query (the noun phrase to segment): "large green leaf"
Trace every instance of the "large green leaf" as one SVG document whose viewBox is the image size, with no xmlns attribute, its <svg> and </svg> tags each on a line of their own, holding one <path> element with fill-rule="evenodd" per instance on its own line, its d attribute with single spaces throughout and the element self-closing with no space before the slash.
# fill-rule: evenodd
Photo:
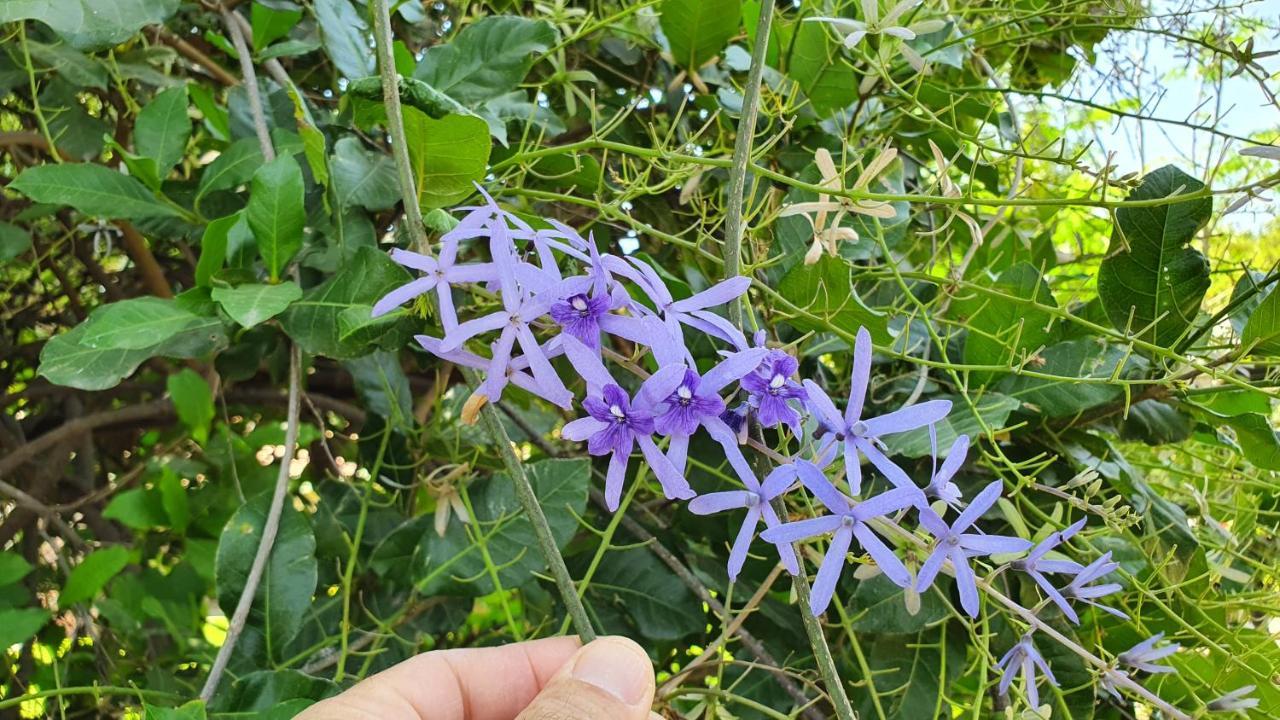
<svg viewBox="0 0 1280 720">
<path fill-rule="evenodd" d="M 302 9 L 286 6 L 279 9 L 270 7 L 260 2 L 254 2 L 251 11 L 252 40 L 254 49 L 261 52 L 276 40 L 287 35 L 302 17 Z"/>
<path fill-rule="evenodd" d="M 27 44 L 33 60 L 37 63 L 48 66 L 69 82 L 80 87 L 91 87 L 105 90 L 108 78 L 106 69 L 96 58 L 77 51 L 65 43 L 49 44 L 28 40 Z"/>
<path fill-rule="evenodd" d="M 8 586 L 19 581 L 32 571 L 32 566 L 15 550 L 0 552 L 0 587 Z"/>
<path fill-rule="evenodd" d="M 101 165 L 68 163 L 39 165 L 25 170 L 8 186 L 38 202 L 70 206 L 87 215 L 108 218 L 133 219 L 155 217 L 177 217 L 181 214 L 172 207 L 161 202 L 138 180 Z"/>
<path fill-rule="evenodd" d="M 612 627 L 611 618 L 621 616 L 644 638 L 657 641 L 677 640 L 699 631 L 706 625 L 707 619 L 699 600 L 648 548 L 635 547 L 607 553 L 592 579 L 586 594 L 590 612 L 603 620 L 606 632 L 630 634 L 625 627 Z"/>
<path fill-rule="evenodd" d="M 204 702 L 200 700 L 193 700 L 175 708 L 165 708 L 144 703 L 144 709 L 143 720 L 204 720 L 207 716 Z"/>
<path fill-rule="evenodd" d="M 1052 339 L 1054 317 L 1049 312 L 1015 300 L 1032 301 L 1041 306 L 1056 307 L 1056 302 L 1048 286 L 1035 268 L 1024 263 L 1011 267 L 992 282 L 984 284 L 1007 298 L 976 291 L 963 297 L 952 305 L 956 318 L 967 328 L 963 356 L 967 364 L 1016 366 L 1030 353 L 1036 351 Z M 973 377 L 976 385 L 980 385 L 997 376 L 994 372 L 974 372 Z"/>
<path fill-rule="evenodd" d="M 188 427 L 197 441 L 203 443 L 208 437 L 209 424 L 215 416 L 212 392 L 204 378 L 190 368 L 185 368 L 167 378 L 166 387 L 180 420 Z"/>
<path fill-rule="evenodd" d="M 363 78 L 375 73 L 374 54 L 367 39 L 368 26 L 362 14 L 347 0 L 315 0 L 313 7 L 319 26 L 323 44 L 327 54 L 342 75 L 350 79 Z"/>
<path fill-rule="evenodd" d="M 469 528 L 452 518 L 443 537 L 430 528 L 421 536 L 413 563 L 415 582 L 423 595 L 441 594 L 475 596 L 487 594 L 495 589 L 478 544 L 470 538 L 474 535 L 481 539 L 505 589 L 523 585 L 546 566 L 537 548 L 536 537 L 517 500 L 512 480 L 506 474 L 496 474 L 486 483 L 473 486 L 468 493 L 475 516 Z M 585 510 L 590 474 L 589 462 L 585 459 L 562 460 L 554 459 L 528 463 L 526 471 L 558 546 L 566 545 L 578 527 L 576 517 Z"/>
<path fill-rule="evenodd" d="M 135 147 L 137 154 L 152 159 L 157 165 L 159 177 L 163 178 L 184 156 L 187 142 L 191 132 L 191 121 L 187 115 L 188 101 L 188 92 L 185 84 L 164 91 L 156 95 L 138 114 L 135 126 Z"/>
<path fill-rule="evenodd" d="M 24 253 L 32 247 L 32 240 L 30 235 L 24 228 L 0 221 L 0 263 L 4 263 Z"/>
<path fill-rule="evenodd" d="M 465 105 L 472 106 L 511 91 L 524 79 L 530 68 L 532 54 L 546 51 L 556 42 L 557 36 L 554 26 L 546 21 L 513 16 L 487 16 L 465 27 L 452 40 L 429 48 L 414 73 L 414 77 Z"/>
<path fill-rule="evenodd" d="M 950 706 L 945 700 L 951 685 L 964 669 L 966 650 L 960 631 L 951 625 L 943 624 L 935 628 L 908 635 L 877 635 L 867 647 L 866 638 L 860 639 L 870 667 L 884 720 L 932 720 L 951 717 Z M 859 707 L 861 718 L 880 717 L 868 692 L 853 695 L 860 698 Z"/>
<path fill-rule="evenodd" d="M 1273 288 L 1257 305 L 1249 315 L 1244 325 L 1241 340 L 1243 346 L 1251 348 L 1250 352 L 1256 355 L 1280 355 L 1280 293 Z"/>
<path fill-rule="evenodd" d="M 1146 367 L 1147 363 L 1143 358 L 1131 355 L 1121 346 L 1107 344 L 1093 337 L 1057 343 L 1043 350 L 1039 356 L 1043 362 L 1033 367 L 1036 371 L 1065 378 L 1104 379 L 1115 377 L 1122 381 Z M 1117 399 L 1124 392 L 1120 383 L 1077 382 L 1071 379 L 1059 381 L 1018 375 L 1009 375 L 996 386 L 999 391 L 1017 399 L 1050 418 L 1068 416 Z M 1126 364 L 1118 373 L 1117 365 Z"/>
<path fill-rule="evenodd" d="M 830 33 L 822 23 L 810 22 L 798 22 L 788 29 L 794 34 L 786 73 L 796 81 L 809 100 L 811 106 L 818 115 L 824 117 L 839 109 L 845 108 L 858 98 L 859 77 L 841 53 L 840 45 L 833 41 Z"/>
<path fill-rule="evenodd" d="M 335 694 L 340 690 L 333 682 L 295 670 L 259 670 L 237 678 L 227 692 L 219 694 L 212 709 L 271 720 L 283 720 L 297 714 L 307 704 Z M 276 710 L 289 711 L 277 716 Z"/>
<path fill-rule="evenodd" d="M 863 304 L 852 284 L 853 267 L 843 259 L 823 255 L 815 265 L 796 264 L 782 279 L 778 287 L 779 293 L 790 302 L 802 309 L 805 314 L 796 314 L 787 319 L 790 324 L 803 331 L 825 332 L 839 330 L 849 335 L 856 334 L 859 327 L 865 327 L 876 342 L 885 343 L 889 340 L 886 317 Z"/>
<path fill-rule="evenodd" d="M 400 199 L 397 172 L 393 160 L 386 154 L 365 149 L 357 138 L 347 136 L 340 139 L 335 143 L 331 166 L 334 187 L 340 208 L 356 206 L 372 211 L 385 210 L 395 205 Z"/>
<path fill-rule="evenodd" d="M 115 494 L 102 513 L 103 517 L 120 523 L 134 530 L 144 532 L 168 524 L 162 496 L 159 492 L 146 488 L 134 488 Z"/>
<path fill-rule="evenodd" d="M 232 143 L 207 166 L 201 176 L 198 194 L 200 196 L 219 190 L 229 189 L 249 182 L 258 168 L 263 165 L 263 158 L 259 142 L 253 137 L 245 137 Z"/>
<path fill-rule="evenodd" d="M 931 589 L 920 597 L 920 607 L 914 615 L 906 608 L 903 590 L 882 574 L 873 578 L 859 582 L 849 600 L 849 613 L 853 619 L 852 628 L 860 632 L 893 633 L 918 633 L 951 613 L 940 592 Z M 940 587 L 946 587 L 946 583 L 940 583 Z"/>
<path fill-rule="evenodd" d="M 1189 200 L 1174 200 L 1167 203 L 1138 207 L 1123 206 L 1116 211 L 1116 227 L 1106 259 L 1102 262 L 1098 275 L 1099 294 L 1110 321 L 1116 328 L 1134 333 L 1143 339 L 1162 346 L 1170 346 L 1184 333 L 1196 315 L 1210 283 L 1208 260 L 1188 244 L 1212 213 L 1212 199 L 1206 195 Z M 1128 197 L 1128 201 L 1153 200 L 1198 192 L 1204 188 L 1203 184 L 1172 166 L 1165 166 L 1145 176 L 1139 186 Z"/>
<path fill-rule="evenodd" d="M 943 395 L 933 399 L 944 399 L 952 401 L 952 409 L 949 415 L 935 426 L 938 448 L 948 448 L 960 434 L 968 435 L 971 439 L 984 435 L 987 428 L 995 434 L 1004 428 L 1009 416 L 1020 405 L 1016 399 L 995 392 L 987 392 L 973 399 L 974 408 L 970 407 L 963 396 Z M 923 428 L 886 437 L 884 441 L 891 454 L 898 454 L 914 458 L 927 456 L 933 451 L 928 429 Z"/>
<path fill-rule="evenodd" d="M 216 287 L 212 289 L 211 296 L 237 323 L 246 328 L 254 326 L 283 312 L 295 301 L 302 297 L 302 291 L 296 283 L 290 281 L 273 285 L 253 283 L 230 287 Z"/>
<path fill-rule="evenodd" d="M 669 43 L 672 56 L 677 65 L 688 70 L 697 70 L 722 51 L 728 42 L 740 30 L 742 14 L 741 0 L 664 0 L 661 6 L 661 28 Z"/>
<path fill-rule="evenodd" d="M 320 285 L 306 290 L 301 300 L 294 302 L 281 318 L 285 331 L 309 353 L 342 359 L 356 357 L 367 349 L 363 343 L 342 340 L 340 334 L 339 315 L 352 306 L 371 305 L 392 289 L 410 281 L 410 277 L 406 270 L 392 261 L 386 254 L 374 248 L 360 247 L 349 262 L 344 264 L 336 274 Z"/>
<path fill-rule="evenodd" d="M 411 164 L 416 186 L 423 208 L 427 209 L 451 206 L 466 198 L 474 192 L 474 184 L 486 175 L 491 146 L 488 124 L 480 117 L 464 115 L 449 115 L 439 119 L 434 119 L 413 108 L 405 107 L 404 122 Z"/>
<path fill-rule="evenodd" d="M 318 578 L 318 565 L 315 556 L 316 540 L 307 518 L 286 501 L 280 521 L 278 533 L 255 597 L 249 622 L 265 633 L 271 648 L 278 652 L 298 633 L 307 615 Z M 228 613 L 235 609 L 262 538 L 262 531 L 270 501 L 270 493 L 264 493 L 242 506 L 226 524 L 218 544 L 215 569 L 218 603 Z"/>
<path fill-rule="evenodd" d="M 140 297 L 109 304 L 95 311 L 84 324 L 84 330 L 78 342 L 93 348 L 135 350 L 152 347 L 180 334 L 205 329 L 211 331 L 220 330 L 222 324 L 215 318 L 201 317 L 181 306 L 173 300 L 154 297 Z"/>
<path fill-rule="evenodd" d="M 78 49 L 95 49 L 108 47 L 128 39 L 144 26 L 162 22 L 176 11 L 180 0 L 54 0 L 4 0 L 0 5 L 0 24 L 31 18 L 43 22 Z"/>
<path fill-rule="evenodd" d="M 385 418 L 390 427 L 406 432 L 412 428 L 414 421 L 412 404 L 413 400 L 408 379 L 400 364 L 398 352 L 378 351 L 343 363 L 355 382 L 356 390 L 365 408 Z"/>
<path fill-rule="evenodd" d="M 63 608 L 92 599 L 101 589 L 127 565 L 129 553 L 125 547 L 117 545 L 95 551 L 86 556 L 81 562 L 72 569 L 58 599 L 59 607 Z"/>
<path fill-rule="evenodd" d="M 301 247 L 306 215 L 304 204 L 304 183 L 301 169 L 291 155 L 281 155 L 255 172 L 251 186 L 251 193 L 245 216 L 273 283 L 279 279 L 283 270 Z"/>
<path fill-rule="evenodd" d="M 37 608 L 12 608 L 8 609 L 0 609 L 0 647 L 8 648 L 9 646 L 27 641 L 49 622 L 51 616 L 48 611 Z"/>
</svg>

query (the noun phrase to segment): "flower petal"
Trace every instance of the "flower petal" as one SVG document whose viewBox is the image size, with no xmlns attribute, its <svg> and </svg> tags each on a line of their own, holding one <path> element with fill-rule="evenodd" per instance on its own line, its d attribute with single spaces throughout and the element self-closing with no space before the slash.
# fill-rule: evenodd
<svg viewBox="0 0 1280 720">
<path fill-rule="evenodd" d="M 561 437 L 567 440 L 578 442 L 583 441 L 608 427 L 607 424 L 593 417 L 587 416 L 572 421 L 564 425 L 561 431 Z"/>
<path fill-rule="evenodd" d="M 941 420 L 951 411 L 952 403 L 948 400 L 932 400 L 902 408 L 878 417 L 865 420 L 864 423 L 867 429 L 867 435 L 873 437 L 881 437 L 885 435 L 903 432 L 923 427 Z"/>
<path fill-rule="evenodd" d="M 760 515 L 760 507 L 753 507 L 747 512 L 731 550 L 727 568 L 730 581 L 735 581 L 745 562 L 751 542 L 754 538 Z"/>
<path fill-rule="evenodd" d="M 835 515 L 828 515 L 783 524 L 767 529 L 761 534 L 762 538 L 771 543 L 789 543 L 801 541 L 818 535 L 834 531 L 842 525 L 842 517 Z"/>
<path fill-rule="evenodd" d="M 952 533 L 962 533 L 971 526 L 997 502 L 1002 490 L 1002 482 L 998 480 L 992 482 L 979 493 L 951 526 Z"/>
<path fill-rule="evenodd" d="M 912 582 L 911 576 L 901 561 L 891 549 L 865 524 L 860 523 L 854 526 L 854 533 L 860 544 L 875 561 L 882 572 L 892 581 L 900 587 L 906 588 L 910 586 Z"/>
<path fill-rule="evenodd" d="M 690 500 L 687 506 L 688 510 L 697 515 L 710 515 L 747 506 L 749 499 L 753 494 L 747 491 L 725 491 L 700 495 Z"/>
<path fill-rule="evenodd" d="M 873 349 L 872 339 L 865 327 L 860 327 L 856 336 L 853 358 L 850 393 L 844 416 L 846 425 L 851 425 L 860 419 L 862 412 L 869 382 Z"/>
<path fill-rule="evenodd" d="M 852 528 L 840 527 L 833 537 L 814 581 L 810 597 L 810 609 L 814 616 L 821 615 L 827 608 L 834 594 L 852 538 Z"/>
</svg>

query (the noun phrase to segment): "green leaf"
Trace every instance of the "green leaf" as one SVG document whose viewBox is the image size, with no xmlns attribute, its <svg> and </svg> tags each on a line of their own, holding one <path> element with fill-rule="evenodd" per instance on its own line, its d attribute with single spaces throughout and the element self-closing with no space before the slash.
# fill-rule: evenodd
<svg viewBox="0 0 1280 720">
<path fill-rule="evenodd" d="M 307 615 L 318 578 L 318 566 L 315 556 L 316 539 L 306 517 L 286 501 L 279 529 L 250 613 L 250 623 L 265 632 L 271 647 L 279 651 L 299 632 Z M 227 523 L 221 534 L 216 557 L 216 582 L 218 602 L 222 608 L 234 609 L 245 586 L 245 581 L 260 543 L 271 493 L 265 493 L 243 505 Z"/>
<path fill-rule="evenodd" d="M 909 613 L 905 604 L 903 590 L 882 574 L 868 580 L 860 581 L 849 601 L 849 612 L 853 619 L 852 628 L 860 632 L 891 633 L 916 633 L 946 617 L 951 611 L 939 592 L 931 590 L 920 596 L 920 610 L 914 615 Z"/>
<path fill-rule="evenodd" d="M 390 209 L 400 200 L 397 172 L 393 159 L 383 153 L 367 150 L 356 137 L 346 136 L 336 141 L 331 163 L 334 188 L 340 208 L 359 206 L 371 211 Z"/>
<path fill-rule="evenodd" d="M 473 596 L 485 595 L 495 590 L 479 547 L 471 538 L 468 530 L 481 536 L 501 582 L 508 589 L 524 585 L 545 568 L 531 524 L 527 520 L 516 497 L 512 480 L 506 474 L 495 474 L 487 482 L 474 484 L 468 491 L 475 516 L 471 525 L 465 527 L 457 518 L 451 518 L 444 536 L 439 536 L 428 525 L 421 537 L 413 563 L 415 582 L 420 593 Z M 565 547 L 577 528 L 576 516 L 585 511 L 590 473 L 589 461 L 552 459 L 526 464 L 526 471 L 558 547 Z"/>
<path fill-rule="evenodd" d="M 909 635 L 877 635 L 867 646 L 866 639 L 861 639 L 884 714 L 885 720 L 927 720 L 947 716 L 948 704 L 944 699 L 948 690 L 964 669 L 966 652 L 960 632 L 953 625 L 943 624 L 936 628 Z M 866 718 L 879 717 L 869 694 L 864 694 L 859 707 L 860 716 Z"/>
<path fill-rule="evenodd" d="M 608 553 L 597 569 L 586 592 L 590 612 L 597 615 L 622 614 L 642 637 L 655 641 L 675 641 L 700 631 L 705 627 L 707 620 L 700 601 L 648 548 L 637 547 Z M 627 628 L 610 627 L 606 622 L 606 631 L 612 633 L 626 632 Z"/>
<path fill-rule="evenodd" d="M 814 112 L 821 117 L 826 117 L 836 110 L 846 108 L 858 98 L 859 77 L 844 57 L 840 46 L 831 39 L 831 35 L 821 22 L 797 22 L 790 28 L 794 36 L 786 73 L 796 81 L 809 100 Z"/>
<path fill-rule="evenodd" d="M 168 518 L 165 512 L 162 496 L 158 492 L 143 488 L 136 488 L 121 492 L 114 496 L 102 513 L 105 518 L 115 520 L 132 529 L 142 532 L 168 525 Z"/>
<path fill-rule="evenodd" d="M 368 27 L 363 15 L 354 8 L 349 0 L 316 0 L 313 6 L 326 52 L 340 73 L 349 79 L 363 78 L 375 74 L 374 54 L 366 38 Z"/>
<path fill-rule="evenodd" d="M 191 431 L 195 439 L 202 444 L 207 440 L 210 423 L 215 416 L 213 397 L 209 386 L 203 377 L 190 368 L 185 368 L 181 371 L 168 377 L 166 386 L 179 418 Z"/>
<path fill-rule="evenodd" d="M 6 0 L 0 3 L 0 25 L 30 18 L 45 23 L 74 47 L 81 50 L 101 49 L 124 42 L 145 26 L 163 22 L 178 9 L 179 0 L 115 0 L 105 3 L 100 0 Z"/>
<path fill-rule="evenodd" d="M 0 588 L 17 582 L 31 572 L 32 566 L 15 550 L 0 552 Z"/>
<path fill-rule="evenodd" d="M 677 65 L 687 70 L 696 71 L 722 51 L 728 42 L 740 29 L 742 13 L 741 0 L 664 0 L 660 8 L 661 17 L 660 25 L 669 43 L 673 59 Z"/>
<path fill-rule="evenodd" d="M 1191 435 L 1192 425 L 1189 417 L 1172 405 L 1152 399 L 1147 399 L 1130 406 L 1121 428 L 1121 437 L 1128 440 L 1138 440 L 1149 445 L 1158 445 L 1181 442 Z"/>
<path fill-rule="evenodd" d="M 1262 285 L 1267 275 L 1254 270 L 1246 269 L 1234 286 L 1229 305 L 1233 308 L 1229 314 L 1230 322 L 1237 335 L 1242 334 L 1251 316 L 1267 295 L 1268 288 Z"/>
<path fill-rule="evenodd" d="M 250 199 L 246 211 L 246 218 L 267 268 L 272 282 L 278 281 L 283 270 L 301 247 L 306 215 L 304 204 L 304 183 L 301 169 L 291 155 L 283 155 L 261 167 L 253 176 Z"/>
<path fill-rule="evenodd" d="M 19 643 L 24 643 L 32 637 L 49 622 L 51 616 L 48 611 L 36 608 L 17 608 L 15 609 L 0 609 L 0 647 L 6 648 Z"/>
<path fill-rule="evenodd" d="M 531 54 L 547 51 L 558 40 L 554 25 L 546 21 L 513 16 L 488 16 L 468 25 L 449 41 L 429 48 L 413 74 L 416 79 L 470 107 L 508 92 L 525 79 L 532 64 Z"/>
<path fill-rule="evenodd" d="M 964 397 L 955 395 L 942 395 L 933 399 L 944 399 L 952 401 L 952 409 L 948 417 L 936 424 L 937 448 L 949 448 L 957 436 L 964 434 L 972 439 L 985 435 L 984 425 L 996 434 L 1004 428 L 1010 414 L 1019 407 L 1019 402 L 1014 398 L 992 392 L 987 392 L 973 400 L 976 411 L 968 405 Z M 887 437 L 883 440 L 891 453 L 917 458 L 929 455 L 933 451 L 928 430 L 923 428 Z"/>
<path fill-rule="evenodd" d="M 302 289 L 295 283 L 290 281 L 274 285 L 264 284 L 244 284 L 232 288 L 224 287 L 214 287 L 211 292 L 212 299 L 218 303 L 237 323 L 246 328 L 254 326 L 283 312 L 294 302 L 303 296 Z"/>
<path fill-rule="evenodd" d="M 128 564 L 128 551 L 125 547 L 117 545 L 98 550 L 88 555 L 72 569 L 58 599 L 59 608 L 67 608 L 75 604 L 92 599 L 101 589 Z"/>
<path fill-rule="evenodd" d="M 354 305 L 341 311 L 338 315 L 338 341 L 344 345 L 366 347 L 371 345 L 390 350 L 398 349 L 411 339 L 412 325 L 403 311 L 392 312 L 378 317 L 372 317 L 372 307 L 368 305 Z"/>
<path fill-rule="evenodd" d="M 1105 343 L 1095 338 L 1087 338 L 1058 343 L 1050 346 L 1039 354 L 1043 364 L 1033 368 L 1039 372 L 1071 379 L 1059 381 L 1011 374 L 995 386 L 1000 392 L 1016 398 L 1050 418 L 1065 417 L 1116 400 L 1124 391 L 1118 384 L 1090 382 L 1077 382 L 1072 379 L 1130 378 L 1146 368 L 1147 360 L 1131 355 L 1122 347 Z M 1118 373 L 1117 368 L 1122 362 L 1125 366 Z"/>
<path fill-rule="evenodd" d="M 316 701 L 337 694 L 340 689 L 333 682 L 294 670 L 262 670 L 249 673 L 236 679 L 227 692 L 221 694 L 215 702 L 214 710 L 274 720 L 285 720 L 297 714 L 304 707 Z"/>
<path fill-rule="evenodd" d="M 1246 459 L 1257 468 L 1267 470 L 1280 471 L 1280 439 L 1266 416 L 1252 412 L 1227 417 L 1222 421 L 1233 430 L 1238 444 Z"/>
<path fill-rule="evenodd" d="M 274 41 L 288 34 L 301 18 L 303 13 L 301 9 L 277 9 L 266 5 L 260 2 L 254 2 L 251 9 L 252 42 L 255 50 L 260 51 L 264 49 Z"/>
<path fill-rule="evenodd" d="M 886 316 L 865 306 L 852 284 L 853 267 L 843 259 L 823 255 L 815 265 L 798 264 L 784 276 L 778 286 L 779 293 L 790 302 L 802 308 L 806 314 L 788 317 L 787 322 L 802 331 L 825 332 L 839 330 L 853 336 L 860 327 L 865 327 L 877 343 L 889 342 Z"/>
<path fill-rule="evenodd" d="M 156 199 L 148 189 L 138 180 L 101 165 L 82 163 L 40 165 L 25 170 L 8 186 L 37 202 L 70 206 L 87 215 L 106 218 L 133 219 L 155 217 L 181 217 L 178 211 Z"/>
<path fill-rule="evenodd" d="M 168 519 L 168 524 L 174 532 L 180 535 L 184 533 L 190 521 L 190 508 L 185 488 L 180 477 L 170 469 L 166 468 L 157 485 L 160 493 L 162 507 Z"/>
<path fill-rule="evenodd" d="M 1280 355 L 1280 292 L 1275 291 L 1274 287 L 1249 315 L 1242 332 L 1241 345 L 1250 348 L 1251 354 L 1273 356 Z"/>
<path fill-rule="evenodd" d="M 105 90 L 108 78 L 107 71 L 97 59 L 86 55 L 62 43 L 50 45 L 28 39 L 27 44 L 33 60 L 54 70 L 69 82 L 79 87 L 91 87 Z"/>
<path fill-rule="evenodd" d="M 154 160 L 158 168 L 158 174 L 161 179 L 183 158 L 191 131 L 191 121 L 187 113 L 189 101 L 187 88 L 185 84 L 164 91 L 156 95 L 139 113 L 136 120 L 134 137 L 136 152 L 140 155 Z"/>
<path fill-rule="evenodd" d="M 482 180 L 487 171 L 491 142 L 487 124 L 478 116 L 452 115 L 436 120 L 413 108 L 405 107 L 404 112 L 404 124 L 408 142 L 408 149 L 416 187 L 424 209 L 440 208 L 455 204 L 474 193 L 474 183 Z"/>
<path fill-rule="evenodd" d="M 356 390 L 365 408 L 386 419 L 390 427 L 405 432 L 413 428 L 414 420 L 412 404 L 413 400 L 408 379 L 399 361 L 399 352 L 379 351 L 348 361 L 344 365 L 355 381 Z"/>
<path fill-rule="evenodd" d="M 0 264 L 7 262 L 27 252 L 32 246 L 32 240 L 28 231 L 21 227 L 4 222 L 0 222 Z"/>
<path fill-rule="evenodd" d="M 195 281 L 198 287 L 208 287 L 214 274 L 223 268 L 226 260 L 230 230 L 243 218 L 240 212 L 211 221 L 206 227 L 200 243 L 200 253 L 195 272 Z"/>
<path fill-rule="evenodd" d="M 962 326 L 967 328 L 963 354 L 964 361 L 969 364 L 1014 366 L 1020 364 L 1028 355 L 1052 340 L 1054 317 L 1048 312 L 1023 303 L 977 291 L 954 303 L 953 309 Z M 1056 309 L 1057 304 L 1048 286 L 1034 267 L 1022 262 L 1003 272 L 994 282 L 981 283 L 1002 294 Z M 993 372 L 974 372 L 974 385 L 981 385 L 998 376 Z"/>
<path fill-rule="evenodd" d="M 1112 325 L 1160 346 L 1169 347 L 1184 333 L 1196 315 L 1210 283 L 1208 260 L 1188 244 L 1212 213 L 1212 198 L 1202 195 L 1194 199 L 1136 208 L 1123 206 L 1116 211 L 1116 225 L 1106 259 L 1101 263 L 1098 275 L 1098 292 Z M 1203 184 L 1172 166 L 1166 166 L 1148 174 L 1129 196 L 1127 201 L 1150 200 L 1199 192 L 1205 188 Z"/>
<path fill-rule="evenodd" d="M 193 700 L 176 708 L 166 708 L 144 703 L 144 711 L 143 720 L 203 720 L 207 717 L 204 702 L 200 700 Z"/>
<path fill-rule="evenodd" d="M 80 344 L 99 349 L 119 349 L 134 350 L 152 347 L 182 333 L 200 329 L 212 329 L 222 327 L 217 319 L 198 316 L 178 305 L 174 300 L 147 296 L 130 299 L 102 306 L 86 320 Z"/>
<path fill-rule="evenodd" d="M 300 300 L 293 303 L 280 319 L 284 329 L 307 353 L 341 359 L 358 356 L 368 349 L 363 344 L 341 341 L 339 315 L 352 306 L 371 305 L 392 289 L 409 282 L 411 278 L 406 270 L 392 261 L 384 252 L 368 246 L 357 249 L 350 262 L 345 263 L 336 274 L 320 285 L 307 289 Z"/>
<path fill-rule="evenodd" d="M 233 188 L 249 182 L 258 168 L 262 167 L 264 161 L 258 141 L 253 137 L 246 137 L 235 141 L 224 150 L 205 169 L 201 177 L 197 197 L 203 196 L 211 192 Z"/>
</svg>

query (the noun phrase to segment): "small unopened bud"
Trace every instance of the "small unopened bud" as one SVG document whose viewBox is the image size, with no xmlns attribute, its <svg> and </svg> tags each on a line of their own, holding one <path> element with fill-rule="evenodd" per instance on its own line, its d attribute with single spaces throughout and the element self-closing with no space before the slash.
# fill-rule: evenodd
<svg viewBox="0 0 1280 720">
<path fill-rule="evenodd" d="M 921 598 L 918 592 L 912 587 L 907 587 L 904 592 L 904 605 L 909 615 L 913 617 L 919 614 L 921 607 Z"/>
<path fill-rule="evenodd" d="M 479 414 L 482 409 L 488 402 L 488 397 L 479 391 L 477 391 L 468 398 L 463 407 L 461 415 L 462 422 L 467 425 L 473 425 L 477 422 Z"/>
</svg>

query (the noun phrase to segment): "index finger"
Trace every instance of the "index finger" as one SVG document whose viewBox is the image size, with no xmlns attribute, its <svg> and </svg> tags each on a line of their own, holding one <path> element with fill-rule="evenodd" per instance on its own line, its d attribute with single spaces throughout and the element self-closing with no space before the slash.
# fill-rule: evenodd
<svg viewBox="0 0 1280 720">
<path fill-rule="evenodd" d="M 413 657 L 369 678 L 340 694 L 310 707 L 298 716 L 298 720 L 510 720 L 525 708 L 582 644 L 577 637 L 555 637 L 498 647 L 454 649 L 430 652 Z"/>
</svg>

